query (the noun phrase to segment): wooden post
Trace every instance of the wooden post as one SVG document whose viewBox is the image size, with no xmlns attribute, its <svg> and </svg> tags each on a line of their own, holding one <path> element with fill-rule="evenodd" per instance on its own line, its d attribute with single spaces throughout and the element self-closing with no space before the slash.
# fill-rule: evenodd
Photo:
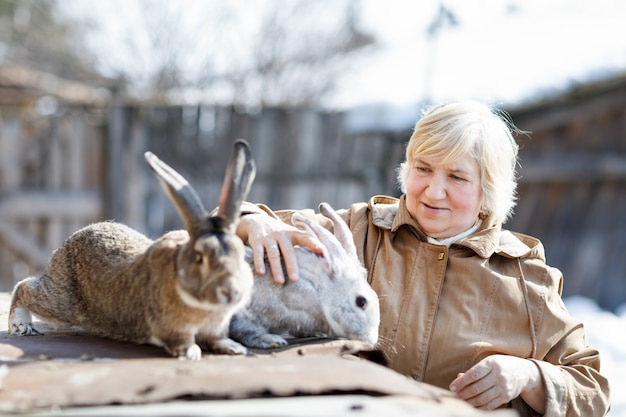
<svg viewBox="0 0 626 417">
<path fill-rule="evenodd" d="M 109 128 L 107 142 L 104 148 L 106 153 L 105 164 L 104 205 L 104 214 L 106 218 L 116 220 L 122 220 L 124 212 L 123 210 L 124 206 L 123 197 L 124 181 L 122 157 L 123 149 L 123 138 L 126 131 L 126 117 L 127 113 L 126 108 L 118 104 L 111 105 L 109 116 Z"/>
</svg>

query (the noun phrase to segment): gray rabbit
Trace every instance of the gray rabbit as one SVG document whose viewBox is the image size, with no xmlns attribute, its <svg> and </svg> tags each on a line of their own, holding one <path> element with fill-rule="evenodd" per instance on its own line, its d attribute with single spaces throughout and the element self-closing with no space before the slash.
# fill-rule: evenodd
<svg viewBox="0 0 626 417">
<path fill-rule="evenodd" d="M 230 337 L 249 347 L 264 348 L 273 348 L 286 345 L 285 334 L 298 337 L 321 336 L 351 339 L 367 342 L 374 346 L 377 342 L 380 317 L 378 296 L 367 282 L 367 272 L 358 259 L 351 232 L 346 224 L 327 203 L 321 203 L 320 212 L 334 222 L 334 235 L 316 222 L 297 212 L 292 215 L 292 224 L 317 236 L 327 250 L 322 257 L 300 247 L 295 248 L 300 277 L 298 281 L 288 282 L 282 286 L 276 285 L 269 275 L 255 277 L 251 303 L 233 317 L 230 327 Z M 248 247 L 247 261 L 252 262 L 251 252 Z"/>
<path fill-rule="evenodd" d="M 145 158 L 182 218 L 186 230 L 171 231 L 154 241 L 123 224 L 112 222 L 95 223 L 75 232 L 53 254 L 42 276 L 25 278 L 14 287 L 10 308 L 9 333 L 20 335 L 38 335 L 32 324 L 32 314 L 52 324 L 78 326 L 95 335 L 137 343 L 161 346 L 173 356 L 194 359 L 201 358 L 201 347 L 220 353 L 243 354 L 248 351 L 244 346 L 228 338 L 228 327 L 232 315 L 249 301 L 253 283 L 252 271 L 244 258 L 244 245 L 235 233 L 240 214 L 240 206 L 247 195 L 255 175 L 255 167 L 248 144 L 241 139 L 234 142 L 232 155 L 228 165 L 219 201 L 219 208 L 215 216 L 209 216 L 195 191 L 183 177 L 151 153 L 146 151 Z"/>
</svg>

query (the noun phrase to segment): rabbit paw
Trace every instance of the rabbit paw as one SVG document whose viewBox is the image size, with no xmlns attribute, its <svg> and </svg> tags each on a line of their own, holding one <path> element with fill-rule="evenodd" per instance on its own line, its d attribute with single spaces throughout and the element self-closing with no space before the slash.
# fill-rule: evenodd
<svg viewBox="0 0 626 417">
<path fill-rule="evenodd" d="M 244 355 L 248 353 L 247 348 L 241 344 L 229 338 L 222 339 L 216 340 L 211 344 L 211 350 L 216 351 L 214 352 L 234 355 Z"/>
<path fill-rule="evenodd" d="M 278 335 L 269 333 L 259 336 L 258 338 L 254 343 L 254 347 L 264 348 L 266 349 L 277 348 L 288 345 L 288 342 L 284 338 Z"/>
<path fill-rule="evenodd" d="M 201 349 L 198 344 L 194 344 L 190 346 L 183 345 L 172 348 L 171 351 L 172 356 L 177 357 L 181 359 L 200 360 L 202 355 Z"/>
<path fill-rule="evenodd" d="M 328 334 L 321 332 L 297 332 L 293 334 L 293 335 L 298 338 L 329 338 Z"/>
<path fill-rule="evenodd" d="M 12 306 L 9 316 L 9 326 L 8 330 L 9 334 L 24 336 L 31 336 L 42 335 L 42 333 L 36 330 L 33 325 L 31 312 L 18 304 L 19 305 Z"/>
<path fill-rule="evenodd" d="M 44 335 L 33 327 L 32 323 L 12 323 L 10 329 L 10 333 L 15 335 L 24 336 L 33 336 Z"/>
</svg>

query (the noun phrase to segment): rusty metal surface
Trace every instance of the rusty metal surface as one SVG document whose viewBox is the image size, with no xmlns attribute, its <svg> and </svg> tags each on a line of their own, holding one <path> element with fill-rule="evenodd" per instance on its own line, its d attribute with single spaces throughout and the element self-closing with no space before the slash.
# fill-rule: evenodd
<svg viewBox="0 0 626 417">
<path fill-rule="evenodd" d="M 40 323 L 36 323 L 43 336 L 20 337 L 7 334 L 8 295 L 0 293 L 0 360 L 4 374 L 0 391 L 0 413 L 39 413 L 45 415 L 82 415 L 207 415 L 235 415 L 256 401 L 258 411 L 240 415 L 289 415 L 296 416 L 317 415 L 313 409 L 296 405 L 308 403 L 315 397 L 320 409 L 345 410 L 345 415 L 353 415 L 356 410 L 363 410 L 366 402 L 369 410 L 403 410 L 416 415 L 431 415 L 433 409 L 441 416 L 469 416 L 482 414 L 463 402 L 454 398 L 448 391 L 414 381 L 366 358 L 369 354 L 359 342 L 321 339 L 295 341 L 288 347 L 274 351 L 257 350 L 249 356 L 204 355 L 201 361 L 180 360 L 168 357 L 162 349 L 152 346 L 132 344 L 91 336 L 79 331 L 53 330 Z M 165 406 L 156 412 L 154 404 Z M 427 414 L 415 413 L 420 410 L 430 410 Z M 216 411 L 218 403 L 223 411 Z M 362 413 L 358 415 L 381 415 Z M 321 415 L 332 415 L 320 411 Z"/>
</svg>

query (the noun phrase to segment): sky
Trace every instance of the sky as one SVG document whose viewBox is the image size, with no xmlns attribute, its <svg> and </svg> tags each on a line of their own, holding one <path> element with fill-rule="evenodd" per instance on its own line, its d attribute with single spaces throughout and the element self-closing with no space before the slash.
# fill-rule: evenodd
<svg viewBox="0 0 626 417">
<path fill-rule="evenodd" d="M 385 101 L 398 105 L 411 103 L 420 97 L 429 97 L 436 101 L 465 98 L 484 99 L 508 103 L 554 93 L 577 83 L 626 70 L 626 2 L 622 0 L 487 0 L 469 1 L 461 0 L 408 2 L 400 0 L 364 0 L 364 22 L 385 42 L 385 47 L 359 75 L 346 81 L 344 101 L 356 104 L 377 101 Z M 457 25 L 445 24 L 430 38 L 424 36 L 424 29 L 437 15 L 441 3 L 453 12 Z"/>
<path fill-rule="evenodd" d="M 379 47 L 361 56 L 358 66 L 340 80 L 338 92 L 329 99 L 329 106 L 342 109 L 379 103 L 395 106 L 408 106 L 423 100 L 438 101 L 471 98 L 504 104 L 514 103 L 557 93 L 578 83 L 626 71 L 626 1 L 620 0 L 362 0 L 361 18 L 365 29 L 379 38 Z M 106 51 L 108 61 L 137 62 L 142 55 L 140 39 L 132 39 L 139 47 L 135 56 L 119 56 L 120 51 L 129 51 L 115 46 L 130 40 L 123 38 L 119 27 L 139 18 L 142 12 L 136 1 L 125 1 L 122 15 L 116 2 L 93 2 L 86 0 L 65 0 L 61 3 L 73 16 L 92 16 L 102 25 L 103 31 L 87 40 L 96 48 Z M 167 9 L 183 15 L 189 10 L 189 22 L 209 24 L 221 17 L 210 11 L 209 3 L 198 0 L 187 0 L 176 3 L 159 0 L 147 4 L 181 4 L 180 9 Z M 240 16 L 249 21 L 245 25 L 253 28 L 255 15 L 252 5 L 262 4 L 264 0 L 231 0 L 228 6 L 241 8 Z M 431 37 L 427 35 L 427 29 L 436 19 L 442 6 L 452 14 L 455 24 L 448 18 Z M 143 56 L 142 62 L 148 62 L 152 57 Z"/>
</svg>

